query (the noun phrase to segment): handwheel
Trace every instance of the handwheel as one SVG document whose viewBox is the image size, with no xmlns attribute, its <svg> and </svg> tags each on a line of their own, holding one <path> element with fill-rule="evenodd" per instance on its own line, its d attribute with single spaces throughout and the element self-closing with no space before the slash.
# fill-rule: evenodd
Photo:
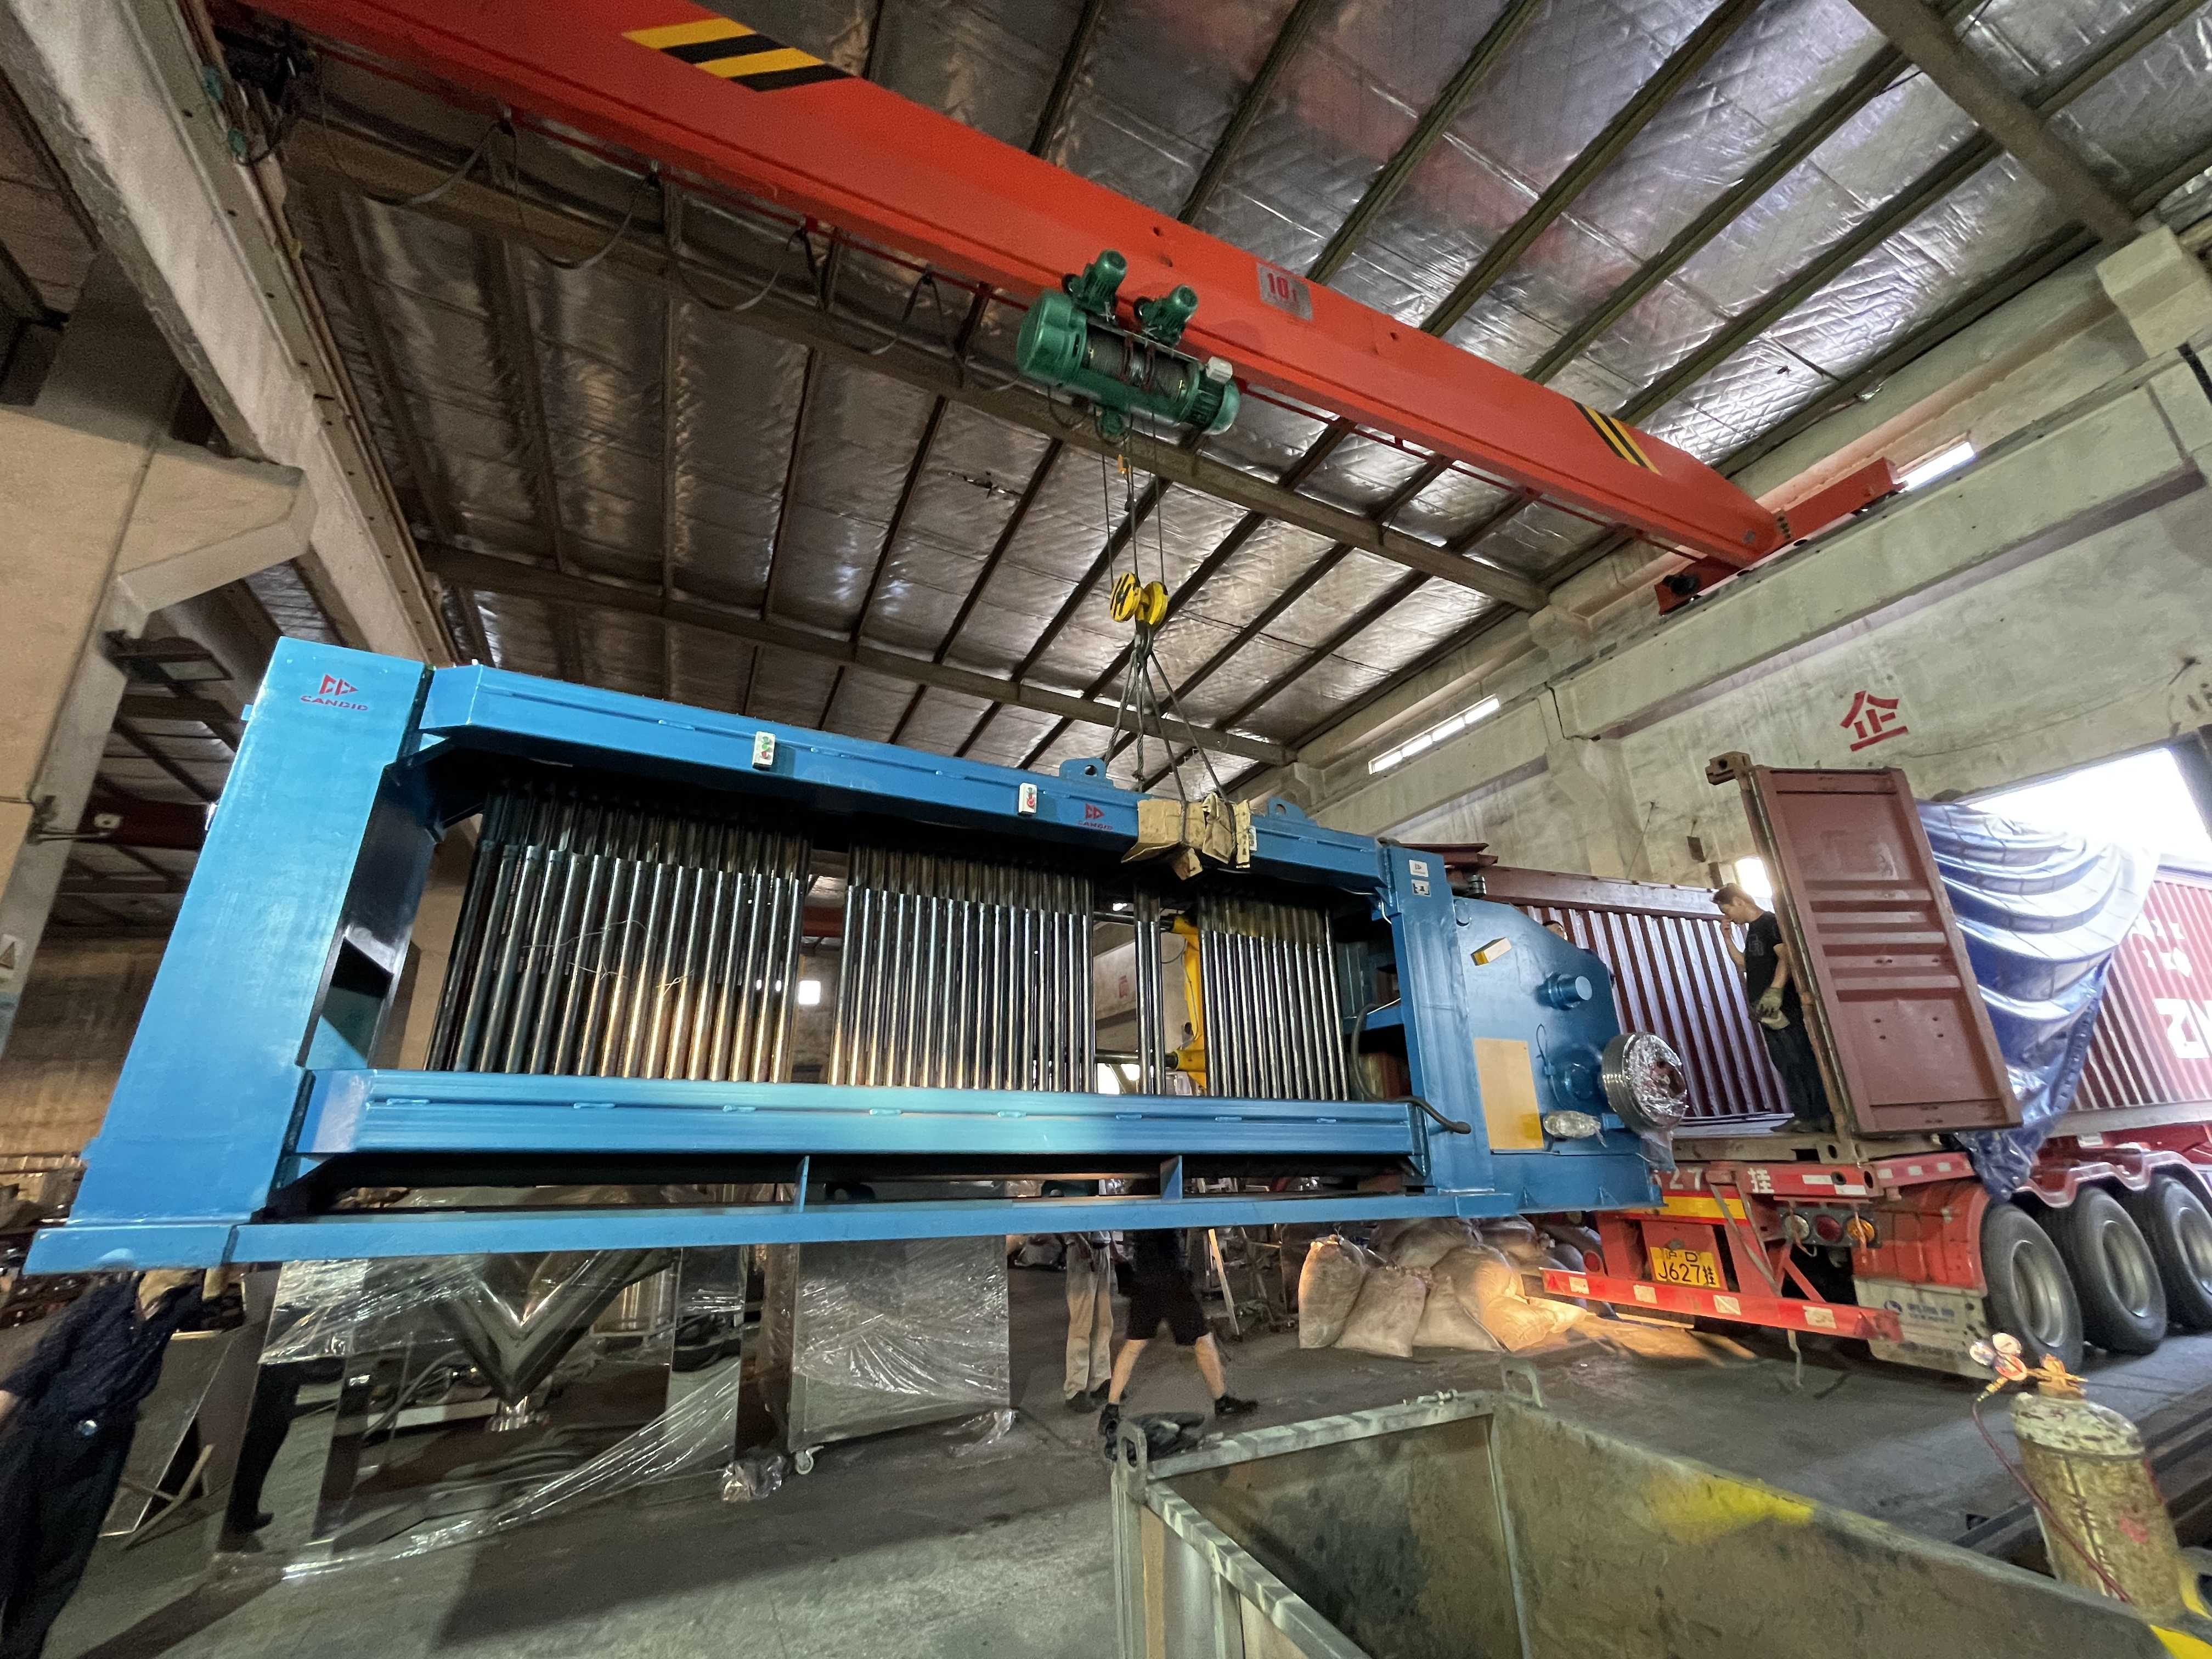
<svg viewBox="0 0 2212 1659">
<path fill-rule="evenodd" d="M 2009 1203 L 1991 1203 L 1981 1224 L 1980 1242 L 1991 1330 L 2008 1332 L 2021 1340 L 2032 1359 L 2052 1356 L 2069 1370 L 2079 1370 L 2083 1356 L 2082 1314 L 2063 1261 L 2050 1237 L 2022 1210 Z"/>
<path fill-rule="evenodd" d="M 2142 1193 L 2122 1192 L 2118 1197 L 2148 1242 L 2166 1294 L 2168 1311 L 2175 1324 L 2193 1331 L 2212 1329 L 2212 1212 L 2188 1182 L 2171 1174 L 2160 1174 Z"/>
<path fill-rule="evenodd" d="M 2091 1186 L 2081 1189 L 2070 1206 L 2050 1212 L 2044 1220 L 2063 1257 L 2079 1297 L 2084 1334 L 2095 1345 L 2118 1353 L 2148 1354 L 2158 1348 L 2167 1326 L 2167 1298 L 2151 1248 L 2129 1212 L 2108 1189 Z"/>
</svg>

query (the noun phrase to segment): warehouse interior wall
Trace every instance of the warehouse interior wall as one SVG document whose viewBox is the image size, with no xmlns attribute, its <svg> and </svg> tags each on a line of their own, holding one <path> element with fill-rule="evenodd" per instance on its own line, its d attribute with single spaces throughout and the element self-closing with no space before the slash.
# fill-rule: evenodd
<svg viewBox="0 0 2212 1659">
<path fill-rule="evenodd" d="M 63 933 L 50 939 L 40 952 L 39 971 L 28 980 L 6 1053 L 0 1061 L 0 1154 L 79 1153 L 100 1127 L 164 951 L 166 940 L 157 937 L 81 937 Z"/>
<path fill-rule="evenodd" d="M 1708 758 L 1734 750 L 1774 766 L 1901 766 L 1923 798 L 1975 793 L 2185 737 L 2212 723 L 2212 504 L 2203 463 L 2212 445 L 2212 389 L 2192 362 L 2167 351 L 2012 434 L 1961 474 L 1902 498 L 1813 548 L 1773 562 L 1669 618 L 1644 613 L 1610 630 L 1593 629 L 1528 663 L 1492 717 L 1383 775 L 1359 776 L 1316 814 L 1330 826 L 1418 841 L 1486 841 L 1510 863 L 1661 880 L 1707 880 L 1712 866 L 1752 851 L 1735 792 L 1705 782 Z"/>
</svg>

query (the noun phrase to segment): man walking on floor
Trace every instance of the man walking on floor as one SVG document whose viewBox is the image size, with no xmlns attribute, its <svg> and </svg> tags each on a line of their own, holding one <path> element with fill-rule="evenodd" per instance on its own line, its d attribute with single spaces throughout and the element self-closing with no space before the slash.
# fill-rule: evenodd
<svg viewBox="0 0 2212 1659">
<path fill-rule="evenodd" d="M 1780 934 L 1778 919 L 1733 883 L 1716 890 L 1713 902 L 1730 924 L 1745 927 L 1745 942 L 1740 950 L 1735 943 L 1732 927 L 1723 933 L 1730 955 L 1743 975 L 1746 994 L 1761 1026 L 1770 1058 L 1782 1081 L 1796 1128 L 1822 1131 L 1832 1129 L 1832 1121 L 1807 1024 L 1795 965 Z"/>
<path fill-rule="evenodd" d="M 1192 1285 L 1181 1230 L 1164 1230 L 1128 1233 L 1133 1285 L 1125 1342 L 1115 1361 L 1106 1405 L 1100 1417 L 1101 1435 L 1111 1444 L 1119 1422 L 1120 1405 L 1142 1352 L 1164 1322 L 1176 1344 L 1191 1349 L 1218 1418 L 1241 1415 L 1257 1409 L 1257 1402 L 1229 1393 L 1219 1352 Z"/>
</svg>

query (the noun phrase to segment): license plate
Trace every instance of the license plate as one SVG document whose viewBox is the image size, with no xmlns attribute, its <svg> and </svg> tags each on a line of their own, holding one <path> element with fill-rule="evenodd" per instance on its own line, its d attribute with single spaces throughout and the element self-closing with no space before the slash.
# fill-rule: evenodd
<svg viewBox="0 0 2212 1659">
<path fill-rule="evenodd" d="M 1687 1249 L 1656 1248 L 1650 1251 L 1650 1277 L 1657 1282 L 1715 1290 L 1722 1289 L 1718 1261 L 1711 1252 Z"/>
</svg>

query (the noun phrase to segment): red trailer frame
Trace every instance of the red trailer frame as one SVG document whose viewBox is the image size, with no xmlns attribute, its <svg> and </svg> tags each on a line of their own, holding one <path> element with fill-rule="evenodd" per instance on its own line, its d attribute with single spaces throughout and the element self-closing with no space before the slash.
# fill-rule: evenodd
<svg viewBox="0 0 2212 1659">
<path fill-rule="evenodd" d="M 1675 1140 L 1682 1167 L 1662 1178 L 1662 1205 L 1597 1217 L 1601 1256 L 1583 1272 L 1547 1271 L 1549 1292 L 1656 1312 L 1865 1340 L 1881 1358 L 1981 1376 L 1966 1349 L 1990 1329 L 1981 1237 L 1993 1200 L 1966 1156 L 1924 1130 L 1867 1132 L 1851 1121 L 1848 1079 L 1837 1133 L 1771 1132 L 1726 1090 L 1713 1097 L 1693 1081 L 1693 1121 Z M 2054 1126 L 2027 1184 L 2007 1200 L 2045 1219 L 2072 1206 L 2087 1188 L 2140 1194 L 2171 1175 L 2212 1206 L 2212 1003 L 2198 994 L 2197 964 L 2212 990 L 2212 873 L 2166 868 L 2154 884 L 2142 918 L 2115 955 L 2075 1108 Z M 1607 960 L 1626 998 L 1668 1009 L 1697 999 L 1711 977 L 1694 965 L 1710 956 L 1722 923 L 1705 890 L 1510 870 L 1482 871 L 1486 891 L 1553 921 Z M 1884 1097 L 1883 1118 L 1926 1122 L 1929 1108 L 1947 1101 L 1965 1123 L 1990 1120 L 1988 1102 L 1954 1079 L 1929 1079 L 1923 1103 Z M 1923 911 L 1931 896 L 1943 913 L 1915 927 L 1916 949 L 1957 930 L 1936 883 L 1904 883 Z M 1741 1002 L 1733 984 L 1723 988 L 1730 1006 L 1697 1030 L 1735 1036 L 1746 1061 L 1765 1063 L 1747 1024 L 1727 1018 Z M 1853 1299 L 1840 1299 L 1801 1258 L 1800 1243 L 1848 1263 Z M 1643 943 L 1618 918 L 1666 916 L 1670 933 Z M 1826 774 L 1856 794 L 1885 788 L 1882 773 Z M 1716 763 L 1715 778 L 1759 788 L 1763 769 Z M 1953 992 L 1923 963 L 1911 988 L 1947 1000 Z M 1670 992 L 1639 988 L 1657 965 L 1677 976 Z M 1725 1084 L 1732 1068 L 1707 1057 L 1705 1071 Z M 1875 963 L 1875 995 L 1895 975 Z M 1980 1055 L 1960 1054 L 1971 1085 Z M 1960 1017 L 1948 1007 L 1938 1014 L 1955 1030 Z M 1771 813 L 1763 850 L 1774 853 Z M 1809 1004 L 1832 994 L 1827 976 Z"/>
</svg>

